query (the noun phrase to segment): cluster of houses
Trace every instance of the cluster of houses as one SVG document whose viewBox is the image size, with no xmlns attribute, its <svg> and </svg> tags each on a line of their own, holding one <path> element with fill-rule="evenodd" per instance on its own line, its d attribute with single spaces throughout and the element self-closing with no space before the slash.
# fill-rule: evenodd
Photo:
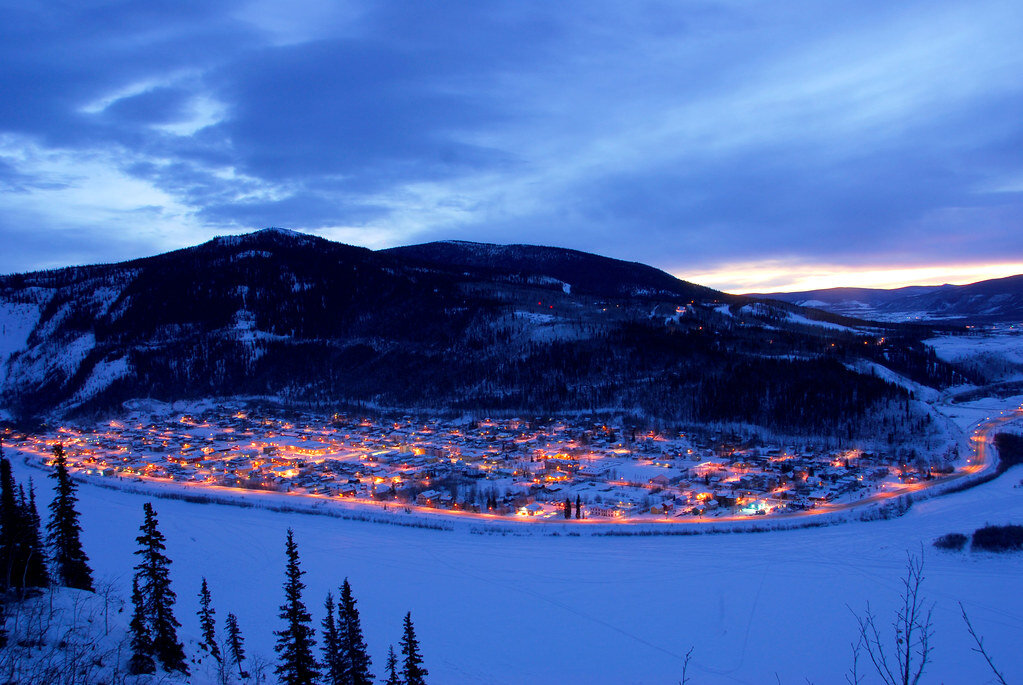
<svg viewBox="0 0 1023 685">
<path fill-rule="evenodd" d="M 78 474 L 186 483 L 193 487 L 226 487 L 285 492 L 418 510 L 426 508 L 492 516 L 643 519 L 769 515 L 773 513 L 811 510 L 832 503 L 850 501 L 936 476 L 933 468 L 859 450 L 818 450 L 812 445 L 767 445 L 714 434 L 657 433 L 581 419 L 577 421 L 502 419 L 458 423 L 405 417 L 383 421 L 337 414 L 328 418 L 296 413 L 285 416 L 224 407 L 163 418 L 142 415 L 93 427 L 63 427 L 47 434 L 6 436 L 24 450 L 48 460 L 55 445 L 62 444 L 71 466 Z"/>
</svg>

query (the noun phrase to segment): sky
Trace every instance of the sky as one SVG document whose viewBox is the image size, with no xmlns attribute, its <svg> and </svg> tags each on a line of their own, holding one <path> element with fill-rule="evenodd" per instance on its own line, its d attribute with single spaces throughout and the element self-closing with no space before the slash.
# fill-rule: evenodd
<svg viewBox="0 0 1023 685">
<path fill-rule="evenodd" d="M 734 292 L 974 281 L 1023 271 L 1023 4 L 1017 0 L 925 1 L 729 0 L 503 2 L 123 0 L 0 2 L 0 273 L 127 259 L 191 245 L 216 236 L 278 226 L 373 248 L 449 239 L 562 246 L 650 264 L 686 279 Z"/>
</svg>

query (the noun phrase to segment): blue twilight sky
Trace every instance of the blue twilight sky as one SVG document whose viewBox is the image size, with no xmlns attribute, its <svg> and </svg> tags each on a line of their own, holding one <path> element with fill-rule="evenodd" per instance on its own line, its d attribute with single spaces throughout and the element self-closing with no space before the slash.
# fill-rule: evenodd
<svg viewBox="0 0 1023 685">
<path fill-rule="evenodd" d="M 734 291 L 909 282 L 959 282 L 1023 271 L 1023 7 L 1019 0 L 919 1 L 738 0 L 473 2 L 140 0 L 0 1 L 0 272 L 129 258 L 274 224 L 373 248 L 442 239 L 552 244 L 650 263 L 682 277 Z"/>
</svg>

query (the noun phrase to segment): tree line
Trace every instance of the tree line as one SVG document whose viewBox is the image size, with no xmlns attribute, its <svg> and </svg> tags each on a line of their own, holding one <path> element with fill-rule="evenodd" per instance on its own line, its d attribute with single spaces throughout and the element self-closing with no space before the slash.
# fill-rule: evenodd
<svg viewBox="0 0 1023 685">
<path fill-rule="evenodd" d="M 36 506 L 34 486 L 30 479 L 27 497 L 24 487 L 16 484 L 11 465 L 0 443 L 0 570 L 0 600 L 23 599 L 34 589 L 56 585 L 93 592 L 92 572 L 80 540 L 81 529 L 77 509 L 76 487 L 67 470 L 66 458 L 60 444 L 54 448 L 54 471 L 49 477 L 54 480 L 54 497 L 49 506 L 50 515 L 43 534 L 42 522 Z M 4 623 L 0 620 L 0 646 L 7 644 Z M 4 604 L 0 604 L 0 617 L 6 616 Z"/>
<path fill-rule="evenodd" d="M 54 496 L 44 534 L 31 479 L 28 491 L 16 484 L 11 465 L 0 448 L 0 602 L 21 602 L 46 587 L 66 587 L 94 593 L 93 573 L 82 544 L 75 483 L 70 476 L 63 448 L 55 445 L 53 463 Z M 347 577 L 340 585 L 337 601 L 329 591 L 324 602 L 325 615 L 320 624 L 320 649 L 316 650 L 317 634 L 303 600 L 303 572 L 292 529 L 287 529 L 284 598 L 279 614 L 284 626 L 276 632 L 276 676 L 283 685 L 371 685 L 375 678 L 356 600 Z M 131 675 L 155 674 L 158 670 L 190 676 L 189 660 L 176 631 L 181 626 L 175 615 L 176 596 L 170 581 L 171 560 L 166 553 L 166 542 L 152 504 L 146 501 L 138 537 L 131 595 L 130 648 L 127 669 Z M 200 639 L 191 663 L 199 665 L 212 660 L 221 683 L 229 683 L 234 671 L 243 682 L 253 677 L 246 669 L 244 639 L 236 615 L 227 613 L 222 637 L 218 635 L 211 592 L 204 576 L 198 592 Z M 391 644 L 381 684 L 388 685 L 425 685 L 427 673 L 410 612 L 404 616 L 399 658 Z M 7 645 L 5 604 L 0 603 L 0 648 Z"/>
<path fill-rule="evenodd" d="M 588 412 L 598 410 L 639 410 L 651 420 L 679 422 L 745 422 L 784 432 L 842 435 L 855 431 L 889 402 L 908 398 L 906 390 L 846 368 L 868 360 L 938 389 L 971 380 L 920 342 L 925 330 L 897 328 L 881 339 L 833 329 L 786 326 L 788 309 L 760 306 L 757 314 L 738 306 L 727 317 L 705 302 L 670 324 L 649 312 L 660 307 L 674 312 L 677 294 L 662 290 L 664 299 L 619 297 L 607 282 L 598 301 L 560 293 L 558 304 L 547 304 L 548 293 L 514 285 L 483 271 L 467 281 L 463 269 L 432 271 L 380 261 L 380 255 L 342 250 L 324 255 L 265 235 L 251 240 L 278 255 L 272 269 L 261 260 L 235 259 L 232 252 L 216 245 L 144 260 L 128 273 L 120 266 L 0 279 L 15 295 L 30 287 L 55 289 L 40 318 L 40 327 L 55 326 L 55 336 L 39 343 L 48 355 L 65 338 L 93 335 L 97 344 L 76 369 L 34 383 L 12 383 L 4 405 L 21 417 L 38 415 L 71 398 L 100 363 L 124 357 L 130 370 L 81 407 L 82 413 L 112 409 L 131 398 L 183 399 L 225 395 L 272 395 L 299 407 L 365 403 L 413 411 L 447 409 L 484 414 Z M 538 313 L 556 305 L 558 334 L 547 340 L 520 312 Z M 101 285 L 121 291 L 115 302 L 101 312 L 90 296 Z M 240 312 L 267 336 L 241 339 L 234 333 Z M 32 365 L 15 353 L 10 367 L 28 372 Z M 685 295 L 701 298 L 715 294 L 696 290 Z"/>
</svg>

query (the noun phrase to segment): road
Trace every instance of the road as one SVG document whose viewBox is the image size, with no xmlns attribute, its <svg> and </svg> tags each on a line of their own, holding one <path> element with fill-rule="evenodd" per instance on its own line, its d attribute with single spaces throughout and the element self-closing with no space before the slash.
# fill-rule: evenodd
<svg viewBox="0 0 1023 685">
<path fill-rule="evenodd" d="M 823 505 L 811 511 L 776 516 L 771 518 L 776 519 L 847 511 L 937 487 L 943 487 L 950 483 L 997 468 L 997 460 L 989 458 L 988 446 L 993 444 L 994 436 L 1002 426 L 1010 422 L 1023 419 L 1023 406 L 1015 410 L 1002 412 L 1000 416 L 987 418 L 971 426 L 969 439 L 973 455 L 967 459 L 967 465 L 951 474 L 926 481 L 900 486 L 853 502 Z"/>
</svg>

